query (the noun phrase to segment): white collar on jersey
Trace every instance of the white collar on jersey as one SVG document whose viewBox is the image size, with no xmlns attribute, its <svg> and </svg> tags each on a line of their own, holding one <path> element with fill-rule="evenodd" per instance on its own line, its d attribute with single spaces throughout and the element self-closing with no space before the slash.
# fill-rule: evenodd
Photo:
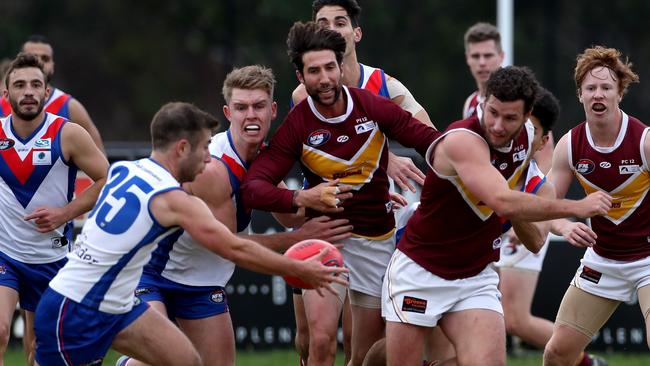
<svg viewBox="0 0 650 366">
<path fill-rule="evenodd" d="M 353 101 L 346 85 L 342 85 L 343 92 L 347 97 L 347 107 L 346 112 L 342 115 L 336 117 L 328 118 L 324 117 L 317 109 L 311 96 L 308 96 L 307 100 L 311 110 L 317 118 L 324 122 L 329 123 L 335 124 L 336 123 L 340 123 L 344 121 L 348 118 L 352 111 L 354 106 Z"/>
</svg>

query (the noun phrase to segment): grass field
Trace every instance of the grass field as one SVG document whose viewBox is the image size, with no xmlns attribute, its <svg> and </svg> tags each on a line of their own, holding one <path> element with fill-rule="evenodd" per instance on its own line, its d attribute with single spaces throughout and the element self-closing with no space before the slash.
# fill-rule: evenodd
<svg viewBox="0 0 650 366">
<path fill-rule="evenodd" d="M 298 359 L 295 353 L 290 350 L 277 350 L 275 351 L 256 352 L 246 351 L 238 352 L 236 365 L 241 366 L 298 366 Z M 630 354 L 616 353 L 614 354 L 603 354 L 609 363 L 609 366 L 645 366 L 650 365 L 650 353 L 644 354 Z M 541 357 L 541 353 L 530 353 L 523 356 L 513 357 L 509 357 L 507 364 L 510 366 L 538 366 L 542 364 Z M 21 349 L 15 348 L 9 350 L 5 358 L 5 366 L 22 366 L 26 365 Z M 115 353 L 111 352 L 104 361 L 104 366 L 114 366 L 119 355 Z M 342 354 L 338 354 L 336 366 L 341 366 L 343 358 Z"/>
</svg>

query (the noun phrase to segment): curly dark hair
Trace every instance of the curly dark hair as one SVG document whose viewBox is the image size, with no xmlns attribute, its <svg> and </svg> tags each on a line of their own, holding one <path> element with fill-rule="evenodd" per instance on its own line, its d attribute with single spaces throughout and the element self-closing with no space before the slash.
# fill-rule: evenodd
<svg viewBox="0 0 650 366">
<path fill-rule="evenodd" d="M 539 84 L 533 72 L 527 67 L 508 66 L 499 69 L 492 73 L 486 85 L 486 98 L 492 95 L 502 102 L 511 102 L 519 100 L 523 100 L 524 104 L 524 113 L 528 113 L 532 108 L 538 94 Z"/>
<path fill-rule="evenodd" d="M 288 54 L 292 63 L 296 69 L 302 74 L 304 66 L 303 57 L 304 54 L 311 51 L 328 50 L 334 51 L 338 65 L 342 63 L 344 53 L 346 49 L 346 41 L 339 33 L 325 28 L 312 21 L 304 23 L 300 22 L 294 23 L 289 32 L 287 40 Z"/>
<path fill-rule="evenodd" d="M 43 76 L 43 81 L 47 84 L 47 76 L 43 68 L 43 65 L 37 56 L 29 53 L 20 52 L 16 57 L 11 63 L 6 71 L 5 76 L 5 86 L 8 90 L 9 86 L 9 81 L 10 75 L 13 71 L 17 69 L 30 68 L 38 68 L 42 72 Z"/>
<path fill-rule="evenodd" d="M 543 135 L 546 135 L 557 121 L 560 114 L 560 105 L 558 99 L 548 90 L 540 86 L 538 91 L 538 95 L 537 99 L 534 103 L 532 111 L 532 115 L 539 119 L 541 125 L 543 130 Z"/>
</svg>

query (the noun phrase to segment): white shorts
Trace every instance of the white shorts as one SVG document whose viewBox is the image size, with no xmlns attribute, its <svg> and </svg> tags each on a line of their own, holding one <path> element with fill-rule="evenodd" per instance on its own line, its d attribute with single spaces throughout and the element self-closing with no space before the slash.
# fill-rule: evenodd
<svg viewBox="0 0 650 366">
<path fill-rule="evenodd" d="M 499 277 L 492 266 L 488 266 L 480 273 L 473 277 L 455 280 L 447 280 L 433 274 L 416 263 L 398 249 L 394 253 L 387 269 L 382 292 L 382 316 L 388 321 L 399 322 L 428 327 L 436 326 L 440 318 L 446 313 L 472 309 L 487 309 L 503 314 L 498 287 Z"/>
<path fill-rule="evenodd" d="M 650 284 L 650 257 L 634 261 L 621 261 L 604 258 L 597 254 L 592 248 L 588 248 L 585 253 L 581 261 L 581 265 L 577 271 L 572 281 L 572 285 L 589 293 L 602 297 L 615 300 L 627 302 L 632 300 L 639 288 Z"/>
<path fill-rule="evenodd" d="M 507 268 L 528 271 L 537 272 L 541 271 L 549 244 L 549 237 L 546 241 L 538 253 L 532 253 L 522 244 L 512 246 L 504 234 L 502 237 L 502 244 L 500 250 L 500 260 L 493 264 L 499 268 Z"/>
<path fill-rule="evenodd" d="M 379 298 L 381 297 L 383 277 L 386 271 L 386 268 L 395 249 L 395 240 L 394 236 L 384 240 L 373 240 L 363 237 L 353 236 L 342 241 L 344 245 L 340 252 L 343 254 L 345 266 L 350 270 L 349 277 L 350 289 L 356 291 Z"/>
</svg>

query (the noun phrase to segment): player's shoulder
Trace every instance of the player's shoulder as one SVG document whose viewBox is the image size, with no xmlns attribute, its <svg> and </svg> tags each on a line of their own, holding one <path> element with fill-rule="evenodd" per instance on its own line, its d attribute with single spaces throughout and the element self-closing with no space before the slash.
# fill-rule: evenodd
<svg viewBox="0 0 650 366">
<path fill-rule="evenodd" d="M 294 107 L 295 106 L 305 100 L 308 96 L 306 89 L 304 85 L 305 84 L 300 83 L 293 91 L 291 96 Z"/>
</svg>

